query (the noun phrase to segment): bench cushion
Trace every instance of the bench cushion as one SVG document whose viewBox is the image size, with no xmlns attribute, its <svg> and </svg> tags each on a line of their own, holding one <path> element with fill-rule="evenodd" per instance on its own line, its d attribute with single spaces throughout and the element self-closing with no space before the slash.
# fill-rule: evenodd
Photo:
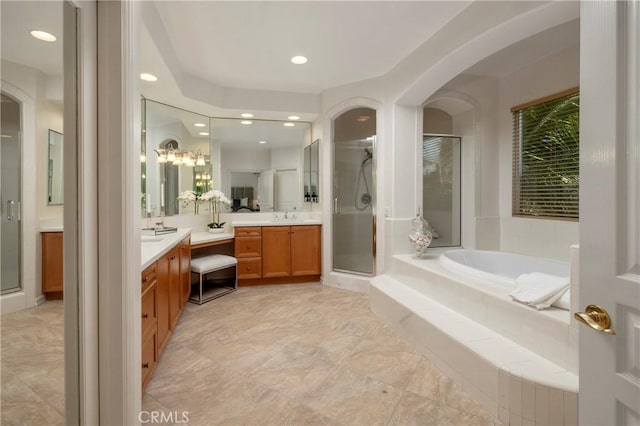
<svg viewBox="0 0 640 426">
<path fill-rule="evenodd" d="M 237 260 L 235 257 L 224 255 L 220 255 L 216 254 L 192 259 L 191 264 L 191 271 L 197 273 L 206 273 L 225 268 L 234 266 L 237 264 Z"/>
</svg>

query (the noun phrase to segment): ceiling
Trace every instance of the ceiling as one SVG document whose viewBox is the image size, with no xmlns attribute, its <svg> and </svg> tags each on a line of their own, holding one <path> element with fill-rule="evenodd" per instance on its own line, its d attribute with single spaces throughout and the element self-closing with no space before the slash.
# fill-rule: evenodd
<svg viewBox="0 0 640 426">
<path fill-rule="evenodd" d="M 62 50 L 63 24 L 62 1 L 12 1 L 2 0 L 0 4 L 1 12 L 1 58 L 7 60 L 39 70 L 49 76 L 62 76 L 63 67 L 62 63 Z M 46 31 L 57 37 L 56 42 L 46 42 L 36 39 L 30 35 L 30 31 L 35 29 Z"/>
<path fill-rule="evenodd" d="M 319 94 L 325 89 L 384 75 L 468 5 L 469 1 L 424 1 L 408 2 L 386 1 L 373 2 L 347 1 L 291 2 L 269 1 L 213 1 L 209 2 L 171 1 L 154 3 L 155 7 L 182 71 L 187 74 L 226 87 Z M 309 60 L 305 65 L 293 65 L 289 59 L 296 55 L 305 55 Z"/>
</svg>

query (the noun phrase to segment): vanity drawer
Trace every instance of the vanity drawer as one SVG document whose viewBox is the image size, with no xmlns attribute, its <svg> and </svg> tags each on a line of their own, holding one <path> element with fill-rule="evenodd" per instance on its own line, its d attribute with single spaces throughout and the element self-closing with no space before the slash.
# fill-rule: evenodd
<svg viewBox="0 0 640 426">
<path fill-rule="evenodd" d="M 157 322 L 157 313 L 156 290 L 155 282 L 152 286 L 148 287 L 142 295 L 141 312 L 141 328 L 143 336 L 147 335 L 153 329 L 155 333 Z"/>
<path fill-rule="evenodd" d="M 262 264 L 261 266 L 261 258 L 239 258 L 237 266 L 238 279 L 250 279 L 261 278 L 262 274 L 261 273 Z"/>
<path fill-rule="evenodd" d="M 261 227 L 236 227 L 235 230 L 235 236 L 237 237 L 256 236 L 260 236 L 261 234 Z"/>
<path fill-rule="evenodd" d="M 248 257 L 261 257 L 261 237 L 259 236 L 257 237 L 243 237 L 235 239 L 235 257 L 239 258 Z"/>
<path fill-rule="evenodd" d="M 156 262 L 142 272 L 141 276 L 141 280 L 142 288 L 141 290 L 143 294 L 147 288 L 156 282 L 157 275 L 156 272 Z"/>
</svg>

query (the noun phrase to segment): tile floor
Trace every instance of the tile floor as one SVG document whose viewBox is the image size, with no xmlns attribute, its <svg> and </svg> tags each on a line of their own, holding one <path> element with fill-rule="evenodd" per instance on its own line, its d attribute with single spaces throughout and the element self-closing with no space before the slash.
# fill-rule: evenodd
<svg viewBox="0 0 640 426">
<path fill-rule="evenodd" d="M 294 285 L 241 288 L 236 292 L 201 306 L 188 304 L 161 358 L 155 373 L 143 396 L 143 411 L 161 411 L 165 414 L 187 412 L 190 425 L 315 425 L 328 424 L 351 425 L 491 425 L 500 423 L 390 329 L 369 310 L 369 296 L 314 284 Z M 62 305 L 58 302 L 47 302 L 43 307 L 1 317 L 2 345 L 2 424 L 63 424 Z"/>
</svg>

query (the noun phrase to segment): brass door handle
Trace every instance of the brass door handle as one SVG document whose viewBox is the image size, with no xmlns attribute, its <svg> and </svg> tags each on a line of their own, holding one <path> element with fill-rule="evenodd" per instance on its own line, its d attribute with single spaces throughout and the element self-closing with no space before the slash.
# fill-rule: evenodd
<svg viewBox="0 0 640 426">
<path fill-rule="evenodd" d="M 589 305 L 585 308 L 585 312 L 578 312 L 574 314 L 574 318 L 579 321 L 598 331 L 613 335 L 617 334 L 611 328 L 611 320 L 607 311 L 603 308 L 597 305 Z"/>
</svg>

